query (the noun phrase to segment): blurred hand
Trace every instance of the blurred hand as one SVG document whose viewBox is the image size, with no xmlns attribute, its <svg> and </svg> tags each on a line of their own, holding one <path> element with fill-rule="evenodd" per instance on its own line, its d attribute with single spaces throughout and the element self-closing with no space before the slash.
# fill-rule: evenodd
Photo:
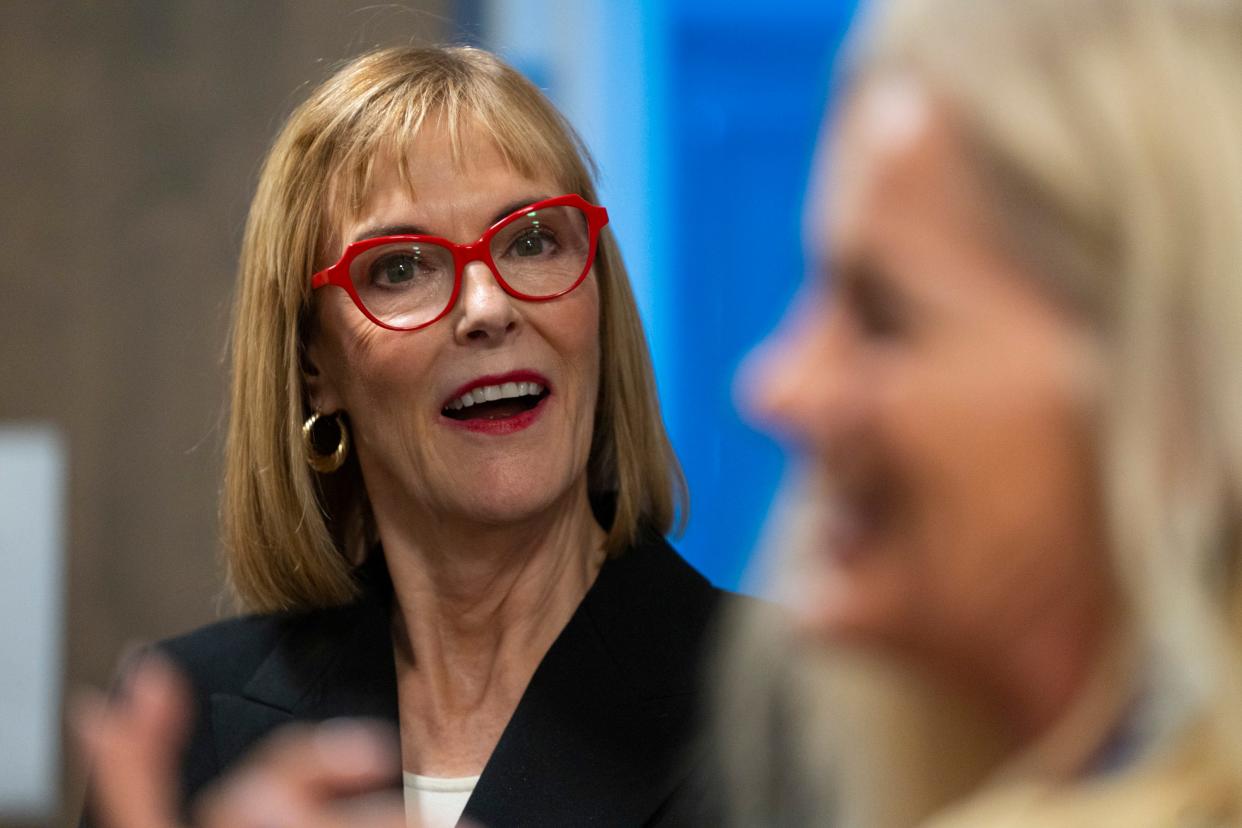
<svg viewBox="0 0 1242 828">
<path fill-rule="evenodd" d="M 332 828 L 345 825 L 367 828 L 407 828 L 400 797 L 373 794 L 391 781 L 401 765 L 391 734 L 379 725 L 340 721 L 316 725 L 290 725 L 263 742 L 239 767 L 209 789 L 193 805 L 198 828 Z M 79 747 L 91 771 L 91 807 L 99 828 L 177 828 L 177 767 L 190 722 L 189 693 L 182 680 L 169 665 L 156 658 L 145 658 L 129 677 L 125 692 L 112 702 L 95 693 L 85 695 L 76 706 L 74 719 Z"/>
</svg>

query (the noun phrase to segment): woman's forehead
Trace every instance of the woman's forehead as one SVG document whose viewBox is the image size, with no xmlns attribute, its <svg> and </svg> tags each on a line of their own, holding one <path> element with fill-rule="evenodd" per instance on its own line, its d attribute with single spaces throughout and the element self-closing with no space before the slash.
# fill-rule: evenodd
<svg viewBox="0 0 1242 828">
<path fill-rule="evenodd" d="M 930 98 L 923 88 L 910 78 L 897 76 L 879 78 L 862 83 L 850 98 L 836 127 L 821 150 L 822 162 L 817 172 L 817 201 L 824 213 L 820 219 L 846 211 L 865 197 L 866 190 L 876 184 L 876 177 L 891 168 L 899 168 L 931 138 L 938 121 Z"/>
<path fill-rule="evenodd" d="M 828 239 L 830 223 L 844 212 L 855 208 L 875 169 L 877 158 L 899 154 L 919 141 L 930 126 L 932 115 L 929 97 L 918 84 L 905 77 L 861 78 L 848 89 L 840 108 L 830 109 L 820 129 L 803 210 L 803 237 L 809 248 L 822 255 Z"/>
</svg>

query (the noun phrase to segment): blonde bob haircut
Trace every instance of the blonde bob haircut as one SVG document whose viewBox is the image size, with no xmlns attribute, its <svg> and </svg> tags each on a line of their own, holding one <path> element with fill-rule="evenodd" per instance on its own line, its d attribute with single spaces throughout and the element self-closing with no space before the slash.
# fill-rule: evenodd
<svg viewBox="0 0 1242 828">
<path fill-rule="evenodd" d="M 332 237 L 335 223 L 359 210 L 369 190 L 373 164 L 386 151 L 395 154 L 408 184 L 404 151 L 432 118 L 445 126 L 458 159 L 468 141 L 491 140 L 514 171 L 529 177 L 551 174 L 566 191 L 597 202 L 589 155 L 570 125 L 529 81 L 491 54 L 477 49 L 399 47 L 375 51 L 348 61 L 291 113 L 263 165 L 244 235 L 232 329 L 232 383 L 222 499 L 222 527 L 230 583 L 245 609 L 253 611 L 291 611 L 342 604 L 357 595 L 353 570 L 376 541 L 368 503 L 356 458 L 331 475 L 318 475 L 306 465 L 300 430 L 310 412 L 303 384 L 303 349 L 311 319 L 310 275 L 335 257 L 340 241 Z M 685 481 L 663 426 L 646 342 L 629 282 L 615 239 L 605 227 L 594 268 L 600 291 L 601 374 L 587 474 L 592 503 L 602 503 L 609 554 L 619 553 L 642 532 L 668 533 L 686 513 Z"/>
<path fill-rule="evenodd" d="M 1231 815 L 1215 825 L 1242 821 L 1242 513 L 1242 2 L 1236 0 L 876 0 L 853 35 L 842 69 L 847 93 L 886 78 L 915 84 L 946 114 L 986 195 L 995 233 L 1047 292 L 1094 331 L 1099 347 L 1098 404 L 1087 413 L 1094 428 L 1103 527 L 1124 606 L 1120 637 L 1131 640 L 1138 662 L 1114 676 L 1141 737 L 1136 765 L 1180 764 L 1179 784 L 1118 784 L 1123 797 L 1067 804 L 1066 822 L 1020 817 L 1017 810 L 990 824 L 1181 825 L 1180 810 L 1213 799 Z M 749 735 L 728 735 L 738 822 L 772 820 L 789 792 L 746 783 L 750 762 L 784 761 L 810 823 L 835 815 L 843 825 L 913 825 L 995 772 L 994 744 L 951 717 L 943 698 L 924 704 L 916 726 L 907 717 L 910 682 L 894 693 L 855 692 L 892 667 L 855 654 L 811 652 L 773 620 L 738 619 L 729 675 L 754 677 L 724 688 L 722 722 L 758 722 Z M 790 548 L 793 558 L 773 558 L 773 581 L 797 577 L 797 514 L 816 507 L 814 493 L 791 494 L 787 523 L 773 524 L 774 550 Z M 774 727 L 748 712 L 767 709 L 796 722 L 781 745 L 769 738 Z M 1097 734 L 1116 719 L 1080 728 Z"/>
</svg>

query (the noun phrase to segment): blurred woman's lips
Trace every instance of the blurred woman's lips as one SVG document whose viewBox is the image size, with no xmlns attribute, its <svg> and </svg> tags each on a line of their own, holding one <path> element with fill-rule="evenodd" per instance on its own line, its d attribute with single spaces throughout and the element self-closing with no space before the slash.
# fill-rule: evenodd
<svg viewBox="0 0 1242 828">
<path fill-rule="evenodd" d="M 884 527 L 886 510 L 883 497 L 874 491 L 848 491 L 836 490 L 828 496 L 827 508 L 820 528 L 822 547 L 831 560 L 840 564 L 847 565 L 861 561 L 871 556 L 876 548 L 878 539 Z"/>
<path fill-rule="evenodd" d="M 507 434 L 527 428 L 538 418 L 551 394 L 550 383 L 542 374 L 527 369 L 495 375 L 481 376 L 459 387 L 441 407 L 441 417 L 446 424 L 477 433 L 494 434 Z"/>
</svg>

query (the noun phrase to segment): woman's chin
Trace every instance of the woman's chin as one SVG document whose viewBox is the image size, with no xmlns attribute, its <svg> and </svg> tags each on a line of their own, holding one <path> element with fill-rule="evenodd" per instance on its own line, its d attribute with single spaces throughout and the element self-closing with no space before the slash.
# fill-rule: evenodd
<svg viewBox="0 0 1242 828">
<path fill-rule="evenodd" d="M 465 521 L 488 527 L 515 527 L 556 518 L 571 508 L 572 501 L 561 486 L 549 486 L 542 482 L 529 481 L 522 485 L 496 487 L 480 490 L 479 496 L 468 496 L 461 501 L 456 511 Z"/>
<path fill-rule="evenodd" d="M 855 559 L 848 562 L 826 563 L 822 570 L 806 580 L 792 604 L 792 615 L 795 627 L 800 635 L 826 644 L 884 648 L 908 637 L 909 589 L 901 576 L 878 561 L 861 562 Z"/>
</svg>

